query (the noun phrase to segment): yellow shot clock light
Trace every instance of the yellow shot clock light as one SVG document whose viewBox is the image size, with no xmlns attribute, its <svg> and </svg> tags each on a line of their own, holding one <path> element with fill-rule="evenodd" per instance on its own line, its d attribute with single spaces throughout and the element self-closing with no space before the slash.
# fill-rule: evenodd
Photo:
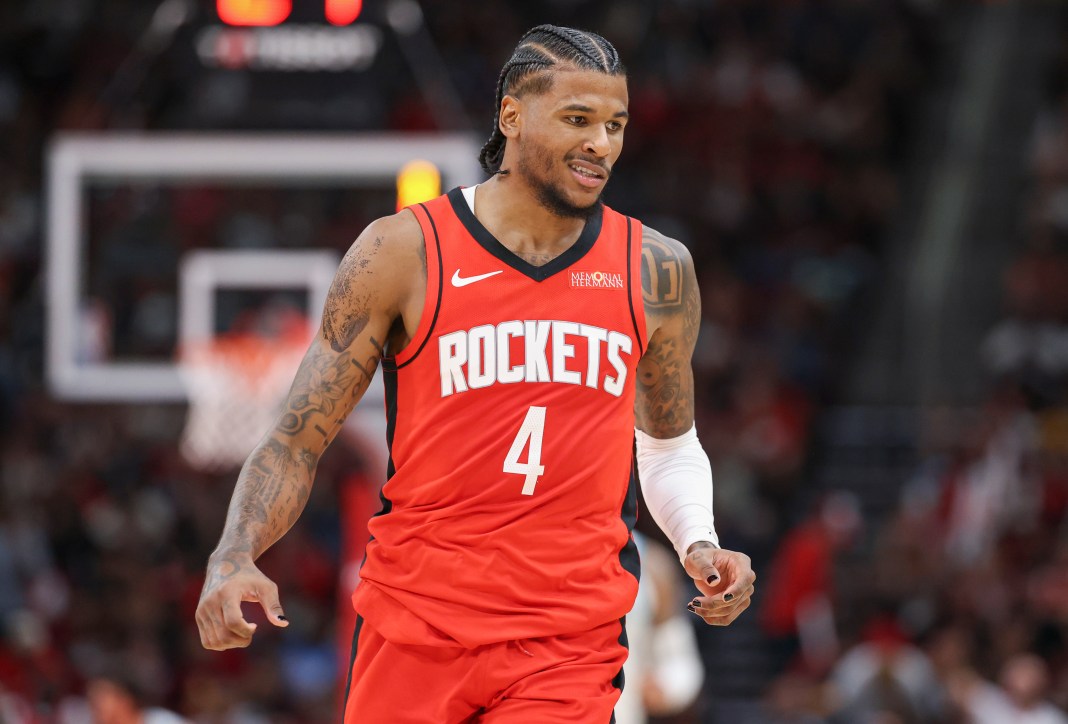
<svg viewBox="0 0 1068 724">
<path fill-rule="evenodd" d="M 397 211 L 405 207 L 435 198 L 441 194 L 441 177 L 439 169 L 431 162 L 424 160 L 413 160 L 404 165 L 397 174 Z"/>
</svg>

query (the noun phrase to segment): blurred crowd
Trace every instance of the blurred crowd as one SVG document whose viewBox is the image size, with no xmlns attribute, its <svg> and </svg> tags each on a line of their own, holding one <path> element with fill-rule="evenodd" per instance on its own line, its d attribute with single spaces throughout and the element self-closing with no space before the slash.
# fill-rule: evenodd
<svg viewBox="0 0 1068 724">
<path fill-rule="evenodd" d="M 715 470 L 718 526 L 725 543 L 754 553 L 765 593 L 745 619 L 775 652 L 779 668 L 764 675 L 767 721 L 965 721 L 976 712 L 1021 711 L 1049 696 L 1068 707 L 1068 554 L 1062 522 L 1068 500 L 1065 316 L 1068 224 L 1068 93 L 1056 82 L 1036 133 L 1034 187 L 1027 247 L 1006 275 L 1006 314 L 983 346 L 992 377 L 990 397 L 969 434 L 929 435 L 920 470 L 902 485 L 902 505 L 889 520 L 862 520 L 849 497 L 811 495 L 813 430 L 831 403 L 878 289 L 882 238 L 899 204 L 901 174 L 927 67 L 938 59 L 937 23 L 930 4 L 891 0 L 763 0 L 486 3 L 426 0 L 425 22 L 478 139 L 489 135 L 496 74 L 524 29 L 545 20 L 595 29 L 616 44 L 629 68 L 632 121 L 607 201 L 690 246 L 702 285 L 704 318 L 696 356 L 697 424 Z M 163 706 L 199 722 L 327 721 L 334 718 L 345 665 L 338 652 L 341 555 L 339 501 L 369 465 L 357 450 L 339 442 L 322 461 L 313 495 L 299 524 L 262 561 L 280 586 L 291 626 L 283 634 L 261 627 L 251 652 L 202 650 L 192 619 L 207 556 L 217 539 L 236 472 L 198 473 L 178 453 L 184 405 L 73 404 L 52 399 L 43 378 L 43 157 L 53 131 L 257 129 L 265 85 L 247 71 L 195 69 L 178 49 L 148 60 L 125 96 L 112 82 L 150 18 L 152 7 L 132 0 L 40 0 L 0 6 L 0 721 L 111 721 L 103 710 Z M 213 188 L 116 188 L 91 193 L 89 298 L 110 320 L 109 354 L 165 357 L 174 351 L 175 260 L 192 247 L 345 247 L 371 217 L 391 210 L 389 194 Z M 289 130 L 432 130 L 446 126 L 397 52 L 385 51 L 374 96 L 348 126 L 316 108 L 288 119 Z M 708 697 L 677 720 L 700 721 Z M 300 94 L 290 80 L 277 94 Z"/>
<path fill-rule="evenodd" d="M 772 721 L 837 722 L 1068 722 L 1068 295 L 1068 32 L 1065 24 L 1057 56 L 1049 61 L 1045 105 L 1035 122 L 1026 197 L 1019 221 L 1021 242 L 1004 272 L 1000 294 L 1004 310 L 976 351 L 988 379 L 986 394 L 971 410 L 931 409 L 917 416 L 918 467 L 901 485 L 898 506 L 884 521 L 859 521 L 854 500 L 832 494 L 783 540 L 763 584 L 767 600 L 760 623 L 767 634 L 784 646 L 786 666 L 769 690 L 766 704 Z"/>
</svg>

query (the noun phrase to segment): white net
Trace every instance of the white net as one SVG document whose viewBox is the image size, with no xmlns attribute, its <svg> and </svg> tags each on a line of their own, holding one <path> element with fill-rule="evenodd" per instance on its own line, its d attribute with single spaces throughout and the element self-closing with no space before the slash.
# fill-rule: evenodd
<svg viewBox="0 0 1068 724">
<path fill-rule="evenodd" d="M 180 446 L 181 453 L 192 466 L 202 471 L 219 472 L 240 466 L 275 421 L 309 341 L 309 331 L 305 323 L 278 336 L 266 337 L 250 333 L 223 335 L 208 343 L 191 347 L 183 351 L 179 366 L 180 374 L 188 392 L 189 411 Z"/>
</svg>

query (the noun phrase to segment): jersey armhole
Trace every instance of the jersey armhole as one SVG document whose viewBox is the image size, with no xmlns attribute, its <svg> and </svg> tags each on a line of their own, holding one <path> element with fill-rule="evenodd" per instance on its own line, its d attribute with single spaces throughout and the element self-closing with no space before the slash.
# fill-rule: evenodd
<svg viewBox="0 0 1068 724">
<path fill-rule="evenodd" d="M 424 203 L 408 207 L 420 225 L 425 250 L 427 273 L 425 298 L 418 326 L 410 342 L 394 356 L 383 358 L 383 366 L 392 369 L 398 369 L 413 361 L 427 343 L 436 323 L 441 301 L 443 267 L 441 259 L 440 241 L 435 223 Z"/>
<path fill-rule="evenodd" d="M 647 327 L 641 281 L 642 243 L 642 222 L 627 216 L 627 242 L 628 292 L 631 316 L 638 342 L 639 352 L 639 360 L 644 354 L 647 343 Z"/>
</svg>

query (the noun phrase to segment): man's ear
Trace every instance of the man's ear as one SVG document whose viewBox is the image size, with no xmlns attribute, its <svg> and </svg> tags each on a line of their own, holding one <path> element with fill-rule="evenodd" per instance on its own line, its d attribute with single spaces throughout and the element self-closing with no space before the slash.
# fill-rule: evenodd
<svg viewBox="0 0 1068 724">
<path fill-rule="evenodd" d="M 503 135 L 507 138 L 514 138 L 518 135 L 521 125 L 521 101 L 516 97 L 509 95 L 505 95 L 502 100 L 499 123 L 499 127 Z"/>
</svg>

